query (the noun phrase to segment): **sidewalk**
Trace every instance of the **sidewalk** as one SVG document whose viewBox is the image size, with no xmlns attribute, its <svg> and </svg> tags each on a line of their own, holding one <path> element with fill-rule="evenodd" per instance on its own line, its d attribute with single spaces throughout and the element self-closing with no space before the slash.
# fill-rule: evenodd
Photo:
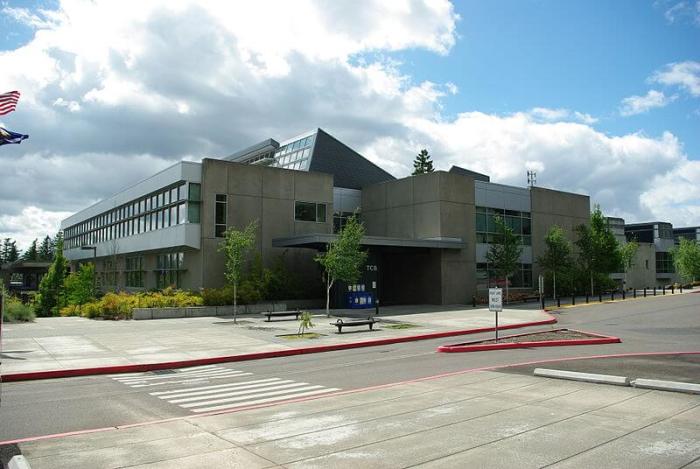
<svg viewBox="0 0 700 469">
<path fill-rule="evenodd" d="M 38 318 L 35 323 L 4 324 L 2 353 L 2 374 L 8 374 L 52 370 L 78 369 L 109 366 L 166 362 L 245 354 L 405 337 L 494 326 L 494 314 L 484 308 L 474 309 L 461 306 L 408 306 L 382 308 L 381 321 L 371 333 L 366 327 L 353 328 L 339 335 L 332 323 L 336 317 L 328 318 L 320 311 L 315 311 L 313 332 L 323 334 L 319 339 L 287 339 L 279 336 L 298 333 L 298 320 L 275 320 L 268 322 L 259 315 L 239 318 L 236 326 L 231 318 L 191 318 L 142 321 L 103 321 L 74 317 L 60 318 Z M 550 316 L 538 310 L 508 309 L 499 314 L 499 326 L 552 320 Z M 334 310 L 333 314 L 337 317 L 357 316 L 357 311 Z M 363 316 L 373 315 L 374 310 L 364 310 Z M 391 328 L 402 323 L 406 328 Z"/>
<path fill-rule="evenodd" d="M 465 373 L 357 391 L 342 392 L 316 399 L 216 415 L 192 417 L 18 444 L 34 469 L 128 468 L 132 469 L 266 467 L 310 468 L 496 467 L 611 467 L 628 468 L 651 467 L 685 467 L 700 455 L 698 436 L 700 416 L 700 396 L 592 384 L 486 371 Z"/>
</svg>

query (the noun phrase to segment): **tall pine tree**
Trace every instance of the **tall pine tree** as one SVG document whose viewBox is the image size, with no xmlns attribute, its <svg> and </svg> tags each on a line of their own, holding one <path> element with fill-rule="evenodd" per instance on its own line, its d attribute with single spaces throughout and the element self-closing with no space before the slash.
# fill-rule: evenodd
<svg viewBox="0 0 700 469">
<path fill-rule="evenodd" d="M 39 253 L 37 245 L 37 239 L 34 239 L 29 247 L 22 256 L 22 259 L 26 261 L 35 261 L 39 260 Z"/>
<path fill-rule="evenodd" d="M 429 154 L 426 149 L 422 149 L 416 157 L 414 161 L 414 170 L 412 175 L 416 175 L 420 174 L 429 173 L 434 171 L 433 163 Z"/>
<path fill-rule="evenodd" d="M 47 234 L 43 240 L 38 250 L 38 259 L 42 261 L 51 261 L 53 257 L 53 242 Z"/>
</svg>

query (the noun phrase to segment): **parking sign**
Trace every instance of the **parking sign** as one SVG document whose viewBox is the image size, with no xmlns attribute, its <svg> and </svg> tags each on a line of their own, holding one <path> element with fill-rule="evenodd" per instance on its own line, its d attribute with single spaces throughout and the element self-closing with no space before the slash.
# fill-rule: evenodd
<svg viewBox="0 0 700 469">
<path fill-rule="evenodd" d="M 498 312 L 502 311 L 502 288 L 489 288 L 489 310 L 491 311 Z"/>
</svg>

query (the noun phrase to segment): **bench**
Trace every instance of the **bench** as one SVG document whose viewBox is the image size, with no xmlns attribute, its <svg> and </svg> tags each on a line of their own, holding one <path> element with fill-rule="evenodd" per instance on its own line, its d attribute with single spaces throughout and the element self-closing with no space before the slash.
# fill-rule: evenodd
<svg viewBox="0 0 700 469">
<path fill-rule="evenodd" d="M 358 326 L 369 325 L 369 330 L 371 331 L 373 330 L 373 326 L 376 321 L 372 317 L 368 317 L 365 321 L 365 319 L 358 320 L 344 321 L 341 319 L 337 319 L 336 323 L 329 323 L 338 328 L 338 334 L 342 333 L 342 327 L 354 327 Z"/>
<path fill-rule="evenodd" d="M 262 315 L 267 316 L 266 322 L 270 322 L 272 317 L 285 317 L 294 316 L 297 321 L 301 313 L 298 309 L 295 311 L 285 311 L 273 312 L 269 311 L 259 313 Z"/>
</svg>

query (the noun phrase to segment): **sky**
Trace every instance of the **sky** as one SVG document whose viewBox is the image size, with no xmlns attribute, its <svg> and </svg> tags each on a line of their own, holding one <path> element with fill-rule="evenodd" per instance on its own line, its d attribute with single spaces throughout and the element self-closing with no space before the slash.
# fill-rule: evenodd
<svg viewBox="0 0 700 469">
<path fill-rule="evenodd" d="M 488 174 L 493 182 L 526 186 L 526 170 L 536 170 L 538 186 L 586 194 L 608 214 L 634 222 L 661 220 L 680 226 L 700 225 L 700 0 L 526 1 L 365 0 L 360 9 L 354 0 L 306 0 L 241 2 L 168 0 L 143 0 L 137 8 L 124 8 L 123 1 L 0 1 L 0 93 L 18 89 L 22 94 L 16 111 L 0 118 L 0 126 L 31 136 L 20 145 L 0 145 L 0 237 L 13 237 L 23 249 L 35 238 L 55 234 L 62 219 L 178 161 L 224 156 L 269 137 L 280 141 L 319 126 L 399 178 L 410 174 L 415 154 L 427 147 L 439 171 L 457 165 Z"/>
</svg>

